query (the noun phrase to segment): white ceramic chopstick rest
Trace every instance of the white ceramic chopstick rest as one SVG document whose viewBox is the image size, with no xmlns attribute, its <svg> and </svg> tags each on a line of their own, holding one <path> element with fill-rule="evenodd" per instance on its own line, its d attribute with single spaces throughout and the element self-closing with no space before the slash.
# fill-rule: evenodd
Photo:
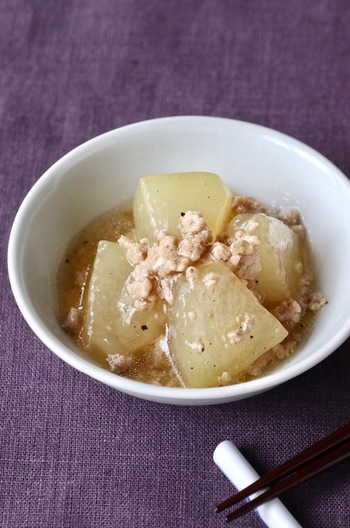
<svg viewBox="0 0 350 528">
<path fill-rule="evenodd" d="M 246 487 L 260 477 L 233 443 L 229 441 L 223 441 L 217 447 L 214 452 L 213 459 L 216 464 L 236 488 L 239 491 Z M 256 511 L 267 527 L 271 528 L 302 528 L 301 526 L 284 506 L 279 499 L 276 498 L 256 508 Z M 260 494 L 256 493 L 251 496 L 252 499 Z"/>
</svg>

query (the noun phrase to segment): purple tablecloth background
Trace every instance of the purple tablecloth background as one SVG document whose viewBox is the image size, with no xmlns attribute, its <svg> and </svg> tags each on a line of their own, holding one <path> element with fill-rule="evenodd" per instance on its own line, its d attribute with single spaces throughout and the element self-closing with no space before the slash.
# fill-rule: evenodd
<svg viewBox="0 0 350 528">
<path fill-rule="evenodd" d="M 225 525 L 223 518 L 212 513 L 214 504 L 227 496 L 233 488 L 211 460 L 217 443 L 230 438 L 244 451 L 260 472 L 268 469 L 349 420 L 349 340 L 319 366 L 275 390 L 247 400 L 211 407 L 189 408 L 164 405 L 135 399 L 106 387 L 67 366 L 43 346 L 26 325 L 15 304 L 7 278 L 6 256 L 8 236 L 15 213 L 28 190 L 51 164 L 74 147 L 96 135 L 132 122 L 161 116 L 191 114 L 222 116 L 263 124 L 293 136 L 322 152 L 346 174 L 350 176 L 350 2 L 346 0 L 230 0 L 42 0 L 0 0 L 0 355 L 0 525 L 7 528 L 31 527 L 214 528 Z M 346 463 L 285 496 L 284 502 L 304 528 L 350 527 L 350 463 Z M 254 512 L 236 522 L 234 526 L 256 528 L 263 525 Z"/>
</svg>

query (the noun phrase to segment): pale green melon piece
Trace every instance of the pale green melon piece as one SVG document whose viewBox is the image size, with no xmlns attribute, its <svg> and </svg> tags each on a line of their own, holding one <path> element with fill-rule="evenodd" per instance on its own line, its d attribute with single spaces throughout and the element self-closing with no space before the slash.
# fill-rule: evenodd
<svg viewBox="0 0 350 528">
<path fill-rule="evenodd" d="M 260 242 L 258 249 L 260 255 L 261 271 L 256 275 L 257 289 L 264 295 L 264 304 L 270 306 L 279 304 L 284 300 L 291 297 L 297 299 L 300 294 L 300 280 L 306 271 L 304 243 L 296 233 L 280 220 L 262 213 L 237 215 L 231 223 L 228 234 L 232 236 L 237 229 L 248 230 L 249 234 L 258 236 Z"/>
<path fill-rule="evenodd" d="M 218 386 L 222 375 L 234 378 L 268 350 L 283 340 L 288 333 L 278 320 L 263 307 L 249 289 L 223 263 L 212 263 L 198 269 L 198 278 L 188 281 L 184 276 L 178 280 L 174 305 L 169 309 L 169 348 L 173 356 L 175 364 L 186 386 L 196 388 Z M 242 341 L 235 342 L 235 333 L 239 332 L 240 324 L 247 316 L 254 324 L 244 333 Z"/>
<path fill-rule="evenodd" d="M 201 212 L 215 240 L 228 218 L 231 211 L 232 195 L 223 183 L 219 176 L 213 173 L 205 172 L 187 172 L 185 173 L 159 174 L 144 177 L 139 181 L 135 195 L 133 209 L 137 239 L 147 237 L 152 244 L 156 239 L 157 233 L 161 230 L 166 230 L 169 234 L 180 237 L 178 226 L 181 215 L 189 210 Z"/>
<path fill-rule="evenodd" d="M 150 344 L 164 331 L 165 317 L 163 306 L 163 302 L 159 301 L 153 310 L 139 312 L 133 311 L 130 317 L 130 323 L 126 324 L 124 311 L 119 299 L 125 283 L 133 268 L 126 259 L 123 248 L 116 242 L 100 241 L 95 259 L 86 302 L 82 337 L 87 348 L 100 352 L 102 357 L 109 354 L 124 353 L 131 355 L 136 350 Z"/>
</svg>

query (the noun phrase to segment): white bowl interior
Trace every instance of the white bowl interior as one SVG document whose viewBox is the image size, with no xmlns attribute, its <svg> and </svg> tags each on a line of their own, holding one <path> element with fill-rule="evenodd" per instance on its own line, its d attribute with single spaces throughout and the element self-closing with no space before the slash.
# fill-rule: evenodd
<svg viewBox="0 0 350 528">
<path fill-rule="evenodd" d="M 10 237 L 8 260 L 11 284 L 17 303 L 30 326 L 49 348 L 70 364 L 101 381 L 131 394 L 150 399 L 172 403 L 219 403 L 253 395 L 287 380 L 313 366 L 337 348 L 350 333 L 350 282 L 344 281 L 350 264 L 350 185 L 346 177 L 323 156 L 298 141 L 277 132 L 252 124 L 218 118 L 189 117 L 159 119 L 128 126 L 102 135 L 82 145 L 61 159 L 42 176 L 26 197 L 16 217 Z M 73 236 L 96 216 L 133 196 L 138 179 L 149 174 L 193 170 L 204 170 L 218 173 L 234 193 L 255 196 L 267 204 L 299 207 L 308 231 L 317 268 L 320 287 L 330 303 L 319 313 L 313 330 L 305 345 L 291 359 L 272 374 L 245 384 L 217 389 L 169 389 L 142 384 L 125 379 L 105 371 L 86 359 L 61 329 L 57 321 L 53 291 L 53 282 L 62 253 Z"/>
</svg>

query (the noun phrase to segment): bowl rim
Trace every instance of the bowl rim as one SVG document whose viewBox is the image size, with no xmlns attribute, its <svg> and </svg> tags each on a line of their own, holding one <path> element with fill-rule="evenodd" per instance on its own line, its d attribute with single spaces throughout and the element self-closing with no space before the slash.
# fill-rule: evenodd
<svg viewBox="0 0 350 528">
<path fill-rule="evenodd" d="M 105 148 L 108 142 L 115 143 L 119 136 L 131 133 L 136 129 L 154 127 L 161 125 L 171 125 L 197 123 L 203 126 L 205 122 L 209 125 L 215 123 L 229 126 L 233 124 L 261 133 L 268 134 L 278 140 L 286 142 L 300 148 L 310 156 L 316 159 L 331 170 L 336 179 L 346 186 L 350 194 L 350 180 L 325 156 L 301 141 L 286 134 L 259 124 L 223 117 L 190 115 L 161 117 L 132 123 L 108 131 L 94 137 L 77 146 L 59 159 L 40 176 L 25 196 L 15 216 L 9 237 L 7 258 L 8 274 L 12 291 L 19 310 L 29 326 L 46 347 L 71 366 L 93 378 L 118 390 L 144 399 L 174 403 L 188 402 L 197 403 L 214 403 L 249 397 L 273 388 L 307 371 L 333 353 L 350 336 L 350 318 L 316 355 L 304 358 L 290 367 L 285 362 L 284 367 L 258 378 L 234 385 L 206 388 L 176 388 L 159 386 L 132 380 L 108 371 L 92 362 L 88 359 L 74 353 L 65 345 L 48 329 L 37 313 L 33 312 L 33 307 L 26 291 L 22 274 L 21 245 L 21 232 L 31 210 L 31 204 L 61 167 L 77 158 L 82 157 Z"/>
</svg>

